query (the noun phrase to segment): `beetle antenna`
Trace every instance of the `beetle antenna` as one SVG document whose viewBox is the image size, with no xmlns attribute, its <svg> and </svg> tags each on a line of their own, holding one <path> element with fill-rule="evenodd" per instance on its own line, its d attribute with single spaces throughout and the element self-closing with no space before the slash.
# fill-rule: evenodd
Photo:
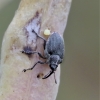
<svg viewBox="0 0 100 100">
<path fill-rule="evenodd" d="M 55 75 L 55 71 L 54 74 L 54 78 L 56 85 L 57 83 L 57 81 Z"/>
</svg>

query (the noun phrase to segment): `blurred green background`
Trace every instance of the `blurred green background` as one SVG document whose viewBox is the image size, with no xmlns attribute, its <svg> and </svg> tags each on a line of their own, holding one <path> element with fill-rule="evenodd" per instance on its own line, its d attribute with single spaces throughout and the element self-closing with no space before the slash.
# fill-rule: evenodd
<svg viewBox="0 0 100 100">
<path fill-rule="evenodd" d="M 64 36 L 65 38 L 65 45 L 66 49 L 64 62 L 63 63 L 61 67 L 61 82 L 58 95 L 57 100 L 99 100 L 99 0 L 73 0 L 69 16 L 68 24 L 67 25 Z M 13 0 L 0 9 L 0 44 L 1 46 L 3 35 L 6 30 L 14 15 L 16 10 L 17 10 L 20 0 Z"/>
</svg>

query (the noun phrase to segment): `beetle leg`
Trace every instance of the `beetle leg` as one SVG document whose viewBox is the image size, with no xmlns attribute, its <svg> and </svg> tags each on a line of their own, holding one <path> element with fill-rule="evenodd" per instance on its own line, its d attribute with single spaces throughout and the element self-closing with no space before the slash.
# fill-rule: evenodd
<svg viewBox="0 0 100 100">
<path fill-rule="evenodd" d="M 44 40 L 44 46 L 43 44 L 45 50 L 46 40 L 44 38 L 39 35 L 33 30 L 31 31 L 34 33 L 40 38 Z"/>
<path fill-rule="evenodd" d="M 46 40 L 44 38 L 39 35 L 33 30 L 31 31 L 34 33 L 40 38 L 44 40 L 44 46 L 43 44 L 45 50 Z"/>
<path fill-rule="evenodd" d="M 28 70 L 32 70 L 38 63 L 43 64 L 47 63 L 45 62 L 43 62 L 39 61 L 35 63 L 33 67 L 26 69 L 23 70 L 23 72 L 26 72 Z"/>
<path fill-rule="evenodd" d="M 44 49 L 45 51 L 46 42 L 45 40 L 43 45 Z"/>
<path fill-rule="evenodd" d="M 38 37 L 42 39 L 46 42 L 46 40 L 35 32 L 36 31 L 32 30 L 33 34 L 34 32 Z"/>
<path fill-rule="evenodd" d="M 46 59 L 46 57 L 44 57 L 41 53 L 34 51 L 27 51 L 24 50 L 20 52 L 30 55 L 31 54 L 37 53 L 41 58 Z"/>
<path fill-rule="evenodd" d="M 57 83 L 55 76 L 55 73 L 52 69 L 48 74 L 43 77 L 42 79 L 45 79 L 49 77 L 54 73 L 54 76 L 55 81 L 56 85 Z"/>
<path fill-rule="evenodd" d="M 54 72 L 52 69 L 48 74 L 43 77 L 42 79 L 45 79 L 52 75 Z"/>
<path fill-rule="evenodd" d="M 48 59 L 47 58 L 41 55 L 41 53 L 37 52 L 40 57 L 44 59 Z"/>
</svg>

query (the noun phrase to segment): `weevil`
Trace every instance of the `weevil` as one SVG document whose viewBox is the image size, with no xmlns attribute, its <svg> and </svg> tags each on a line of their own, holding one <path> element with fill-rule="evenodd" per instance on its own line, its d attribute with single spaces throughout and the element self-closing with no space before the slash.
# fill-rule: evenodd
<svg viewBox="0 0 100 100">
<path fill-rule="evenodd" d="M 54 79 L 55 77 L 55 72 L 59 64 L 63 62 L 62 61 L 64 56 L 64 50 L 65 52 L 64 45 L 64 39 L 60 36 L 61 35 L 56 32 L 53 32 L 46 41 L 43 37 L 42 37 L 39 35 L 33 30 L 32 32 L 36 34 L 37 36 L 37 37 L 41 38 L 44 42 L 44 56 L 40 53 L 36 51 L 27 50 L 23 50 L 22 53 L 28 54 L 28 55 L 36 53 L 42 58 L 47 60 L 45 62 L 39 61 L 36 62 L 33 67 L 26 69 L 22 70 L 25 72 L 28 70 L 32 70 L 38 63 L 43 64 L 48 64 L 51 70 L 48 74 L 43 77 L 42 79 L 45 79 L 49 77 L 54 73 Z M 55 78 L 55 82 L 56 84 L 56 80 Z"/>
</svg>

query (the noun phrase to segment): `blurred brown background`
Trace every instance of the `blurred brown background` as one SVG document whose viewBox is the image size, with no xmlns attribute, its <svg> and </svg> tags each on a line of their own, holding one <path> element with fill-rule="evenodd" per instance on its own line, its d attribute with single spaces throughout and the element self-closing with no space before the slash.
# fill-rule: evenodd
<svg viewBox="0 0 100 100">
<path fill-rule="evenodd" d="M 99 100 L 99 0 L 73 0 L 69 16 L 67 27 L 64 34 L 66 51 L 65 54 L 65 58 L 63 63 L 61 67 L 61 82 L 58 95 L 57 100 Z M 0 44 L 1 46 L 3 35 L 6 30 L 14 15 L 16 10 L 17 10 L 20 0 L 9 0 L 10 2 L 2 7 L 1 9 L 0 7 Z"/>
</svg>

